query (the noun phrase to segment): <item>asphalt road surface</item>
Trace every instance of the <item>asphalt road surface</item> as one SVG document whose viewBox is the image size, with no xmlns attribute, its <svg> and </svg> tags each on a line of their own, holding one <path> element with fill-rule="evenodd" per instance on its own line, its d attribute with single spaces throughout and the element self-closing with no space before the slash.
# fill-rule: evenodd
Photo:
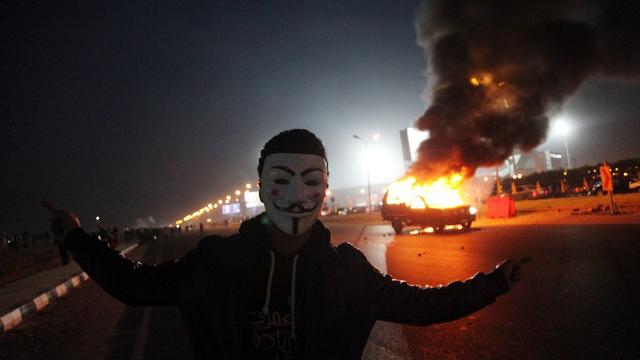
<svg viewBox="0 0 640 360">
<path fill-rule="evenodd" d="M 490 271 L 502 258 L 531 256 L 532 261 L 525 266 L 520 283 L 508 294 L 499 298 L 496 303 L 468 317 L 452 322 L 423 328 L 385 323 L 379 323 L 374 330 L 364 355 L 365 359 L 503 358 L 640 358 L 640 225 L 598 225 L 489 227 L 465 232 L 454 231 L 442 234 L 393 235 L 390 226 L 353 224 L 336 224 L 331 226 L 335 244 L 348 240 L 363 250 L 372 263 L 383 271 L 411 283 L 435 285 L 469 277 L 478 271 Z M 17 328 L 0 336 L 0 358 L 49 359 L 144 359 L 189 358 L 191 354 L 179 313 L 175 308 L 130 308 L 109 297 L 93 282 L 89 281 Z M 159 241 L 134 251 L 130 256 L 148 263 L 169 260 L 180 256 L 196 245 L 199 236 L 189 236 Z"/>
</svg>

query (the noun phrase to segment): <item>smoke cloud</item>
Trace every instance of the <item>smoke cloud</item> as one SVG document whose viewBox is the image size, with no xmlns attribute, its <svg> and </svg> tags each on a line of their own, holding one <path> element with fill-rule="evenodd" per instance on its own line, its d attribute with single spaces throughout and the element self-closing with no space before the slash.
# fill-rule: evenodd
<svg viewBox="0 0 640 360">
<path fill-rule="evenodd" d="M 157 226 L 157 222 L 153 216 L 149 215 L 146 219 L 141 218 L 137 218 L 136 220 L 135 227 L 138 228 L 152 228 Z"/>
<path fill-rule="evenodd" d="M 410 171 L 432 179 L 455 171 L 471 177 L 478 167 L 500 165 L 514 150 L 529 151 L 545 140 L 549 122 L 547 111 L 559 106 L 587 80 L 597 76 L 633 81 L 640 80 L 640 1 L 562 1 L 464 0 L 423 1 L 416 22 L 418 41 L 427 55 L 427 92 L 429 107 L 415 124 L 420 129 L 429 131 L 430 137 L 422 143 L 418 151 L 418 161 Z"/>
</svg>

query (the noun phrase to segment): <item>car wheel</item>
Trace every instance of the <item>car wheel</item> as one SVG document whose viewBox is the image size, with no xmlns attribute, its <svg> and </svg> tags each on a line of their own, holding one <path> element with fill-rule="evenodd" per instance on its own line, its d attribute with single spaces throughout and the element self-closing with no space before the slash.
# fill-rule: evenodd
<svg viewBox="0 0 640 360">
<path fill-rule="evenodd" d="M 468 221 L 462 224 L 464 230 L 469 230 L 471 227 L 472 222 L 470 221 Z"/>
</svg>

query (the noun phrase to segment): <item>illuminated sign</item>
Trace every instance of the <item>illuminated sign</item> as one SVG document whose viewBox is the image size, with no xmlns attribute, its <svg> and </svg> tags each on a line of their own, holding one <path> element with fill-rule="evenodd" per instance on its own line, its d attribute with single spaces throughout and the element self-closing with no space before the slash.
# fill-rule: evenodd
<svg viewBox="0 0 640 360">
<path fill-rule="evenodd" d="M 245 206 L 248 208 L 253 208 L 262 207 L 263 205 L 259 198 L 259 194 L 258 191 L 245 191 L 244 196 Z"/>
<path fill-rule="evenodd" d="M 403 153 L 404 160 L 409 163 L 415 161 L 417 158 L 417 151 L 421 143 L 430 137 L 428 131 L 421 131 L 417 129 L 413 128 L 408 128 L 400 131 L 401 138 L 401 142 Z"/>
<path fill-rule="evenodd" d="M 237 214 L 241 212 L 241 207 L 239 203 L 232 203 L 228 204 L 222 205 L 222 214 L 225 215 L 230 215 Z"/>
</svg>

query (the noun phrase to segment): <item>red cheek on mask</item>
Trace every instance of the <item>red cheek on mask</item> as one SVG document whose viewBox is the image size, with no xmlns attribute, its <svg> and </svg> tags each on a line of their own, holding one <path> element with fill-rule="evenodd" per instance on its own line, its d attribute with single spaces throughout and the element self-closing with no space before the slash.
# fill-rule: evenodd
<svg viewBox="0 0 640 360">
<path fill-rule="evenodd" d="M 272 189 L 270 194 L 271 194 L 272 197 L 277 197 L 281 195 L 281 191 L 278 189 Z"/>
<path fill-rule="evenodd" d="M 318 201 L 320 199 L 321 195 L 321 193 L 320 192 L 316 192 L 312 194 L 312 199 Z"/>
</svg>

